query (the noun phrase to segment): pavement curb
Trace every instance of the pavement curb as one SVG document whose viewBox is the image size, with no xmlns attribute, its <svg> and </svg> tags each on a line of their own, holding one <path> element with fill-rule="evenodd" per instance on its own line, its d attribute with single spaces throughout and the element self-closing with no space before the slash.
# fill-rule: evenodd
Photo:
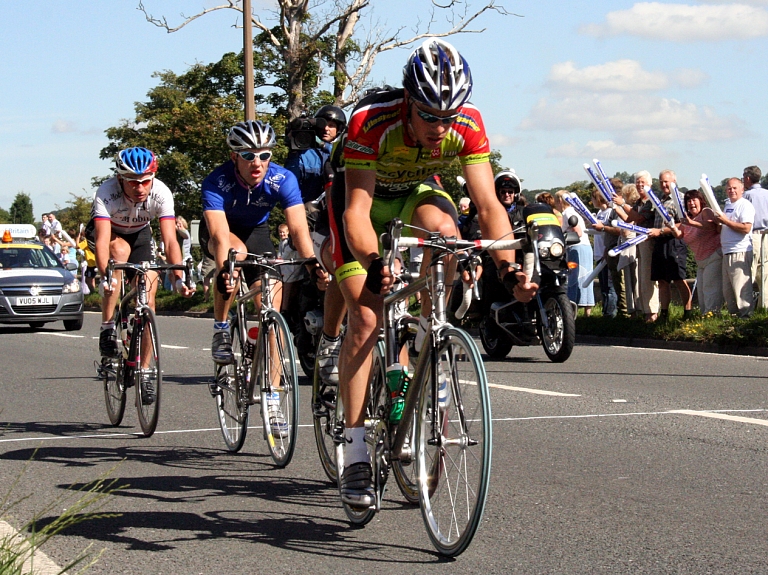
<svg viewBox="0 0 768 575">
<path fill-rule="evenodd" d="M 616 346 L 644 348 L 665 349 L 680 351 L 690 351 L 723 354 L 734 355 L 768 357 L 768 348 L 756 347 L 723 346 L 693 342 L 646 339 L 637 338 L 605 337 L 590 335 L 576 335 L 576 344 Z"/>
</svg>

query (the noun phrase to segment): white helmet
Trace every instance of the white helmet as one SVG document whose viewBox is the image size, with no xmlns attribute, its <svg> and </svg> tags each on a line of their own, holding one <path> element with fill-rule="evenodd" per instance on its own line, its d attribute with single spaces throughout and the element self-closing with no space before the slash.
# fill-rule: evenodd
<svg viewBox="0 0 768 575">
<path fill-rule="evenodd" d="M 433 38 L 427 40 L 413 52 L 404 68 L 403 85 L 413 99 L 432 108 L 444 111 L 457 109 L 470 98 L 472 90 L 472 81 L 471 72 L 467 62 L 451 44 L 440 39 Z"/>
<path fill-rule="evenodd" d="M 253 149 L 271 148 L 276 145 L 276 138 L 274 130 L 269 124 L 261 121 L 248 120 L 244 122 L 240 122 L 236 124 L 231 128 L 227 137 L 227 142 L 230 148 L 235 152 L 244 150 Z"/>
<path fill-rule="evenodd" d="M 507 187 L 516 188 L 516 193 L 520 194 L 521 188 L 521 181 L 514 170 L 505 170 L 500 172 L 495 176 L 494 181 L 496 193 L 498 195 L 501 189 Z"/>
</svg>

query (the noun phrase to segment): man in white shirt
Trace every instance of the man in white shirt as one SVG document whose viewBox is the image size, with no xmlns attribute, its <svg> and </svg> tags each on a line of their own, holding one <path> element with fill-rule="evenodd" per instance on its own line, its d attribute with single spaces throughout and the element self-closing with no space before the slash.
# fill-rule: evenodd
<svg viewBox="0 0 768 575">
<path fill-rule="evenodd" d="M 751 233 L 753 250 L 753 260 L 751 270 L 753 281 L 753 289 L 760 294 L 756 304 L 760 307 L 768 307 L 768 274 L 764 274 L 762 262 L 768 258 L 768 253 L 763 253 L 762 246 L 764 242 L 768 242 L 766 235 L 768 231 L 768 190 L 761 187 L 760 182 L 762 172 L 758 166 L 748 166 L 743 170 L 744 196 L 755 208 L 755 219 Z M 768 244 L 765 249 L 768 250 Z"/>
<path fill-rule="evenodd" d="M 725 186 L 729 202 L 725 205 L 723 214 L 716 213 L 715 217 L 723 225 L 721 230 L 723 293 L 729 313 L 743 317 L 749 317 L 753 310 L 753 294 L 751 270 L 753 255 L 751 232 L 755 218 L 755 208 L 744 196 L 744 183 L 738 178 L 730 178 Z"/>
</svg>

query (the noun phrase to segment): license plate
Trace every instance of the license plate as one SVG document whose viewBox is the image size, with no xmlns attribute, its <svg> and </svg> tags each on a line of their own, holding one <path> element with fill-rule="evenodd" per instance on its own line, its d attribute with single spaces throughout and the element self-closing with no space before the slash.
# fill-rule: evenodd
<svg viewBox="0 0 768 575">
<path fill-rule="evenodd" d="M 53 305 L 53 296 L 31 296 L 27 297 L 16 297 L 16 306 L 21 306 Z"/>
</svg>

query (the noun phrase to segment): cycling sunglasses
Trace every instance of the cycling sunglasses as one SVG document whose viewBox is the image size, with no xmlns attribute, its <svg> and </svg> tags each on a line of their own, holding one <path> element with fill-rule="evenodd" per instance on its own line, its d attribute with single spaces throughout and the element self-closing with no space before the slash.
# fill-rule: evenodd
<svg viewBox="0 0 768 575">
<path fill-rule="evenodd" d="M 440 122 L 444 125 L 450 125 L 457 119 L 460 114 L 456 114 L 448 116 L 438 116 L 424 111 L 416 107 L 417 114 L 421 119 L 427 123 L 432 124 Z"/>
<path fill-rule="evenodd" d="M 129 184 L 136 187 L 143 186 L 149 184 L 153 181 L 154 177 L 148 177 L 150 178 L 138 179 L 132 179 L 124 178 L 124 181 Z"/>
<path fill-rule="evenodd" d="M 240 157 L 249 162 L 253 161 L 257 158 L 262 162 L 268 161 L 272 156 L 272 152 L 268 151 L 257 153 L 249 151 L 241 151 L 237 153 L 241 156 Z"/>
</svg>

